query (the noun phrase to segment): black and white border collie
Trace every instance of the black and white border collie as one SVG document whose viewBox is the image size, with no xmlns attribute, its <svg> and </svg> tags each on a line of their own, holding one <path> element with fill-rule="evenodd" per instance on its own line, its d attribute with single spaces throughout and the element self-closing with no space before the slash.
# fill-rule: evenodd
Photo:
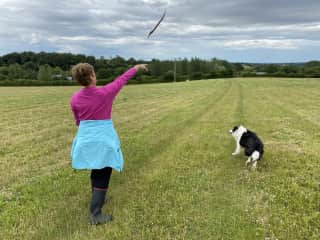
<svg viewBox="0 0 320 240">
<path fill-rule="evenodd" d="M 245 155 L 249 158 L 246 162 L 246 167 L 250 163 L 252 163 L 252 169 L 256 169 L 257 165 L 257 161 L 261 159 L 263 155 L 264 151 L 264 146 L 262 142 L 255 133 L 247 129 L 243 126 L 239 125 L 241 126 L 235 126 L 231 131 L 230 129 L 230 133 L 234 138 L 236 142 L 236 148 L 232 155 L 236 155 L 240 154 L 240 150 L 242 146 L 243 147 L 245 151 Z"/>
</svg>

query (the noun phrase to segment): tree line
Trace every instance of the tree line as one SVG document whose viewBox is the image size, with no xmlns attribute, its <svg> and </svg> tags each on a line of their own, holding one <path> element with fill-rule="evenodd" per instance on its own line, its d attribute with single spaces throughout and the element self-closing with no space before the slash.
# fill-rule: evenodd
<svg viewBox="0 0 320 240">
<path fill-rule="evenodd" d="M 206 79 L 234 77 L 268 76 L 287 77 L 320 77 L 320 61 L 314 61 L 298 64 L 262 64 L 240 63 L 231 63 L 227 61 L 215 58 L 208 60 L 204 60 L 196 57 L 191 59 L 183 58 L 172 60 L 163 60 L 153 59 L 150 61 L 137 60 L 133 58 L 126 59 L 119 56 L 107 59 L 103 57 L 98 58 L 81 54 L 61 53 L 50 53 L 42 52 L 38 53 L 30 52 L 16 52 L 0 56 L 0 85 L 72 85 L 77 83 L 72 80 L 70 70 L 72 66 L 80 62 L 88 62 L 94 66 L 100 84 L 104 84 L 111 81 L 130 67 L 138 63 L 148 63 L 150 71 L 146 74 L 138 73 L 131 83 L 150 83 L 180 81 Z"/>
</svg>

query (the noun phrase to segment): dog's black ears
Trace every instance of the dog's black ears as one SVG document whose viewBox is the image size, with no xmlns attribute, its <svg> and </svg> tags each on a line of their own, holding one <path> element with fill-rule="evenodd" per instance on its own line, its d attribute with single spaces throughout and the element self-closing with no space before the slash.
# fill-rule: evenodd
<svg viewBox="0 0 320 240">
<path fill-rule="evenodd" d="M 239 126 L 234 126 L 234 129 L 233 127 L 232 132 L 234 132 L 238 130 Z"/>
</svg>

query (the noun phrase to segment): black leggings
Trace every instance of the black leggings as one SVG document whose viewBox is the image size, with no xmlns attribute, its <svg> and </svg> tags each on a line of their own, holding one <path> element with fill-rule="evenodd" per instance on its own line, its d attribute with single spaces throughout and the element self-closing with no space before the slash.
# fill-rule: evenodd
<svg viewBox="0 0 320 240">
<path fill-rule="evenodd" d="M 97 189 L 104 190 L 108 189 L 110 177 L 111 177 L 112 169 L 113 168 L 107 167 L 106 167 L 102 169 L 93 169 L 91 172 L 91 183 L 93 188 Z"/>
</svg>

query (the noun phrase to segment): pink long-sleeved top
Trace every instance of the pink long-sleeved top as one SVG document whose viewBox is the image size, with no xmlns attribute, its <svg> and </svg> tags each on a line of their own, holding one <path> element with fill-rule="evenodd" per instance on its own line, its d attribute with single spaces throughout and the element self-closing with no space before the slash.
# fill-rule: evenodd
<svg viewBox="0 0 320 240">
<path fill-rule="evenodd" d="M 76 123 L 78 126 L 81 120 L 111 120 L 112 105 L 114 100 L 116 96 L 124 85 L 136 74 L 137 70 L 134 68 L 130 68 L 130 69 L 110 83 L 104 86 L 99 88 L 95 86 L 85 87 L 73 94 L 70 101 L 71 109 L 73 113 Z"/>
</svg>

